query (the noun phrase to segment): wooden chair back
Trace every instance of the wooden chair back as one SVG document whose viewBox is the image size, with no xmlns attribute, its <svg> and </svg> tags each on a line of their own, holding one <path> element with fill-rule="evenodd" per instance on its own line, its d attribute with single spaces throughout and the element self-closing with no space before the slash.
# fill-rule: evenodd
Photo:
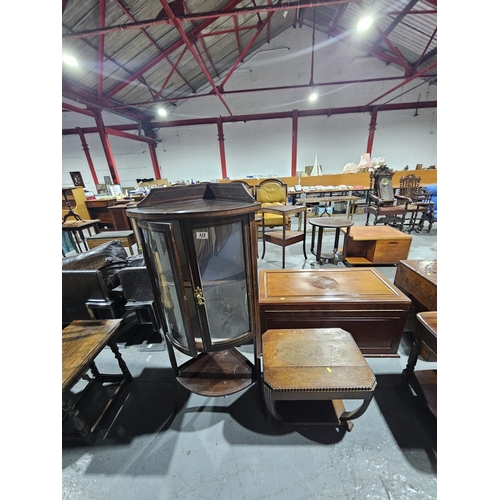
<svg viewBox="0 0 500 500">
<path fill-rule="evenodd" d="M 411 174 L 400 178 L 399 189 L 399 194 L 406 197 L 411 199 L 412 202 L 421 201 L 420 198 L 421 192 L 420 185 L 421 177 Z"/>
<path fill-rule="evenodd" d="M 393 178 L 394 172 L 389 169 L 386 165 L 382 165 L 370 174 L 370 192 L 380 199 L 380 204 L 384 206 L 393 205 L 395 200 L 393 186 Z"/>
</svg>

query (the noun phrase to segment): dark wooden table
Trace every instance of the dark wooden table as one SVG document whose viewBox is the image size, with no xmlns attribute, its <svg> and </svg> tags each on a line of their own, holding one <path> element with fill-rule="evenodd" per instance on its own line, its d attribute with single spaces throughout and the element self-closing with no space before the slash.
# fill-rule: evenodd
<svg viewBox="0 0 500 500">
<path fill-rule="evenodd" d="M 437 259 L 432 260 L 428 259 L 420 260 L 402 260 L 398 262 L 396 273 L 394 279 L 394 285 L 406 295 L 412 302 L 405 328 L 415 336 L 416 331 L 421 328 L 421 324 L 416 316 L 418 312 L 437 311 L 437 294 L 438 290 L 437 285 L 438 271 Z M 420 356 L 427 361 L 434 361 L 433 354 L 424 343 Z"/>
<path fill-rule="evenodd" d="M 127 366 L 113 338 L 119 327 L 122 319 L 111 319 L 107 320 L 75 320 L 62 331 L 62 380 L 63 414 L 72 418 L 76 429 L 80 436 L 90 444 L 94 441 L 96 432 L 100 424 L 112 405 L 118 398 L 124 387 L 132 378 Z M 118 384 L 110 399 L 94 424 L 90 425 L 83 418 L 78 408 L 78 404 L 82 399 L 85 392 L 89 391 L 92 386 L 98 382 L 102 383 L 113 382 Z M 99 372 L 95 363 L 95 359 L 106 346 L 110 347 L 117 360 L 121 374 L 104 374 Z M 90 370 L 92 374 L 91 380 L 77 400 L 70 389 Z"/>
<path fill-rule="evenodd" d="M 346 228 L 344 239 L 349 237 L 350 226 L 354 224 L 352 220 L 341 218 L 332 217 L 327 219 L 315 218 L 308 221 L 312 225 L 311 246 L 310 250 L 312 254 L 316 256 L 316 260 L 321 266 L 325 261 L 336 262 L 336 257 L 339 246 L 340 228 Z M 335 229 L 335 238 L 332 253 L 323 253 L 322 250 L 323 232 L 325 228 Z M 315 248 L 315 237 L 316 228 L 318 228 L 317 250 Z"/>
<path fill-rule="evenodd" d="M 360 417 L 366 410 L 373 396 L 377 380 L 349 332 L 339 328 L 314 328 L 312 329 L 272 329 L 265 332 L 262 338 L 263 383 L 264 398 L 268 409 L 275 418 L 286 423 L 325 424 L 344 426 L 350 431 L 353 426 L 352 420 Z M 360 406 L 351 411 L 346 411 L 342 400 L 361 400 Z"/>
<path fill-rule="evenodd" d="M 81 240 L 84 245 L 85 250 L 89 250 L 83 231 L 85 228 L 91 236 L 90 229 L 93 228 L 96 235 L 99 233 L 99 229 L 98 225 L 101 221 L 98 219 L 92 219 L 90 220 L 85 220 L 81 221 L 77 220 L 71 221 L 67 221 L 62 224 L 62 230 L 71 234 L 73 239 L 76 243 L 77 252 L 82 253 L 79 240 Z"/>
<path fill-rule="evenodd" d="M 415 341 L 408 359 L 407 365 L 403 373 L 404 378 L 413 389 L 417 395 L 421 397 L 433 414 L 437 417 L 437 370 L 415 370 L 419 355 L 422 349 L 423 341 L 437 356 L 437 311 L 427 311 L 416 314 L 417 318 L 421 324 L 421 328 L 417 330 L 415 337 Z"/>
</svg>

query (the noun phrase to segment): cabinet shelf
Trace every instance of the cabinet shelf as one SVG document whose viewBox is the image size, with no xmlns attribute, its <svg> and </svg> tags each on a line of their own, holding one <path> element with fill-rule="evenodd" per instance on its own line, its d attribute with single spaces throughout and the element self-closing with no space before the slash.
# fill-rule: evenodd
<svg viewBox="0 0 500 500">
<path fill-rule="evenodd" d="M 208 397 L 214 397 L 232 394 L 242 390 L 253 384 L 255 370 L 253 364 L 242 354 L 235 347 L 222 351 L 202 353 L 194 359 L 180 367 L 177 379 L 180 384 L 191 392 Z"/>
</svg>

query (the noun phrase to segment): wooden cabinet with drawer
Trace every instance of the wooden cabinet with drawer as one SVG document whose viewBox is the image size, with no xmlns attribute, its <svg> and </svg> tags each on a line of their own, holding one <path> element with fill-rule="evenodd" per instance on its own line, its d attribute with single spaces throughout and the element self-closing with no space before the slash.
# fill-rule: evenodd
<svg viewBox="0 0 500 500">
<path fill-rule="evenodd" d="M 399 261 L 407 258 L 409 253 L 412 237 L 396 229 L 389 226 L 354 226 L 350 228 L 349 236 L 345 239 L 342 251 L 345 260 L 352 265 L 361 264 L 395 264 Z M 346 233 L 346 229 L 341 229 L 342 232 Z"/>
<path fill-rule="evenodd" d="M 116 200 L 117 199 L 113 198 L 108 199 L 100 199 L 88 200 L 85 202 L 91 219 L 100 219 L 99 227 L 102 229 L 115 230 L 113 218 L 111 214 L 107 208 L 115 204 Z"/>
</svg>

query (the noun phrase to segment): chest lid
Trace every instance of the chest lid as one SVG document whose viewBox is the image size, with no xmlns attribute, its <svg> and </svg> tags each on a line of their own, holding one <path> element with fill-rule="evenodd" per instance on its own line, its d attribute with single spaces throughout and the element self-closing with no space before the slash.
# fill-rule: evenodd
<svg viewBox="0 0 500 500">
<path fill-rule="evenodd" d="M 261 305 L 302 305 L 323 307 L 327 304 L 332 305 L 337 304 L 384 304 L 401 305 L 406 308 L 412 301 L 374 268 L 341 269 L 317 270 L 261 270 L 259 277 L 259 301 Z"/>
</svg>

